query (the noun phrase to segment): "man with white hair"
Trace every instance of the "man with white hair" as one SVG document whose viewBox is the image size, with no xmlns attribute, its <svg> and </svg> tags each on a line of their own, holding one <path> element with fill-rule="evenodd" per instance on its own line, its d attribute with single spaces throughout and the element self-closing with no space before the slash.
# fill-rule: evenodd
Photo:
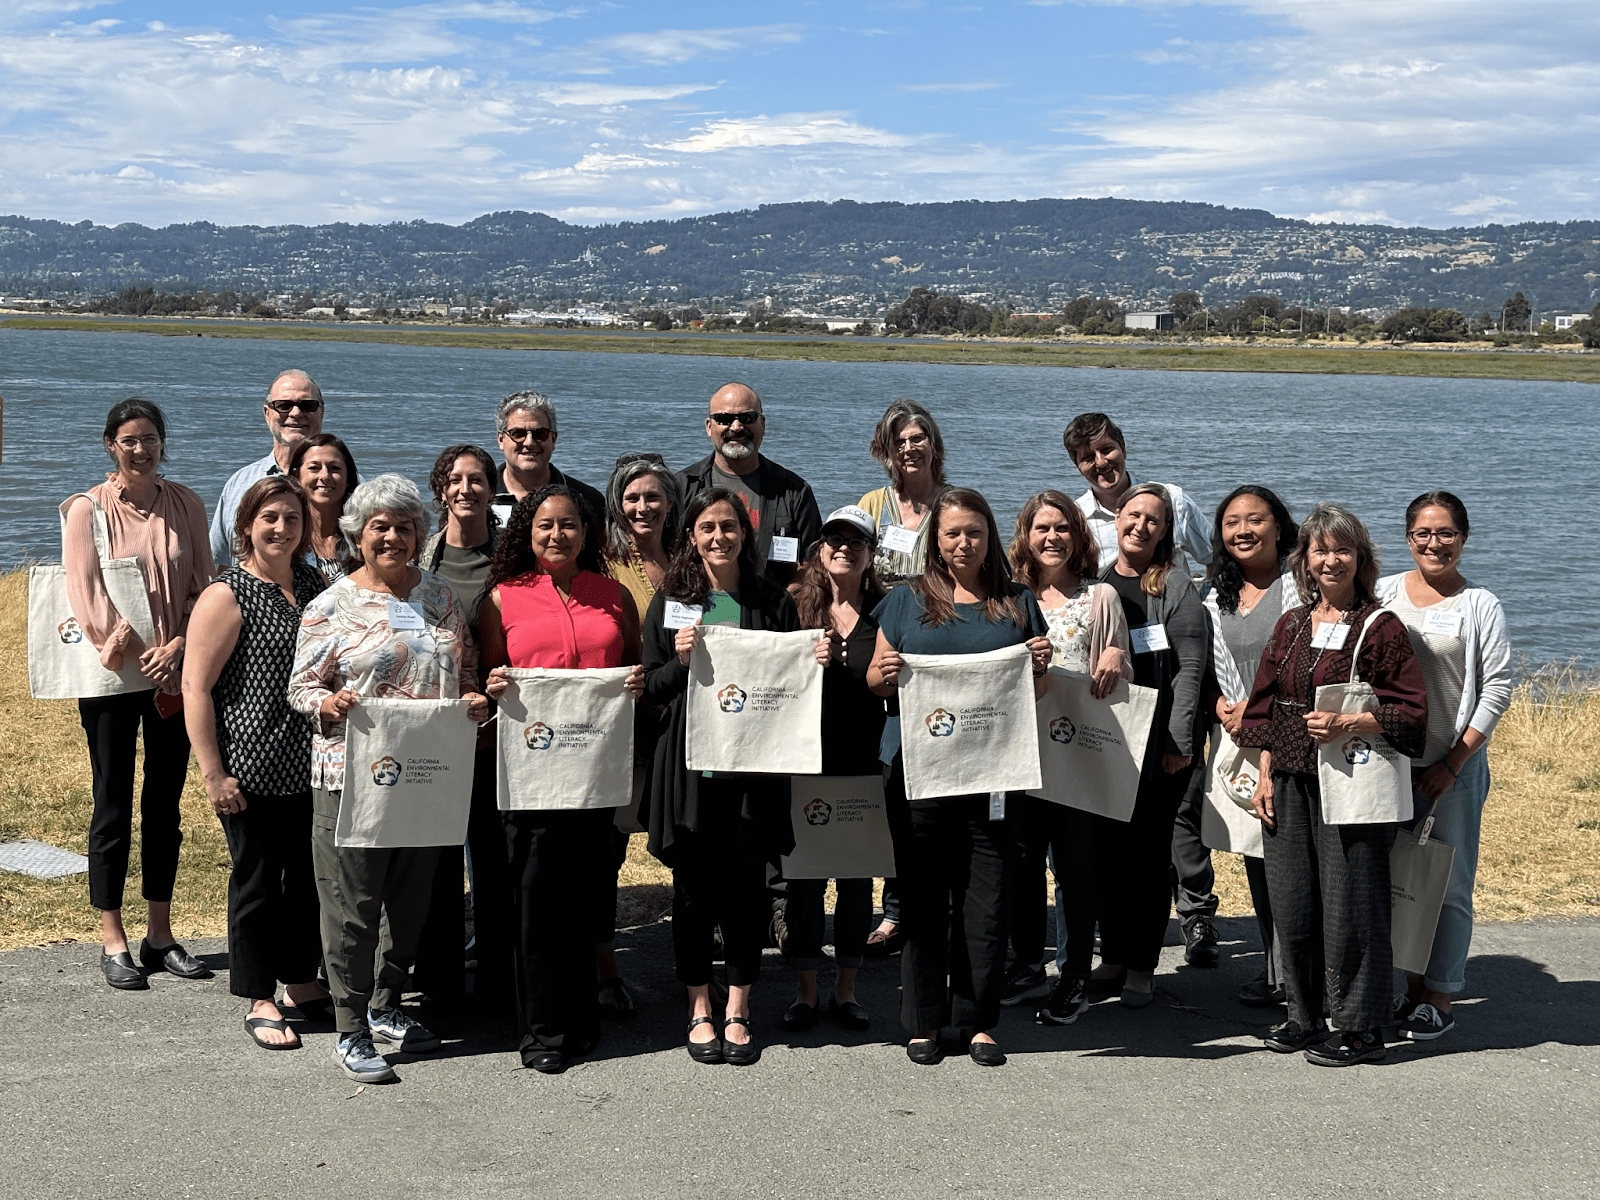
<svg viewBox="0 0 1600 1200">
<path fill-rule="evenodd" d="M 565 474 L 552 464 L 551 459 L 558 437 L 555 408 L 547 397 L 533 389 L 512 393 L 501 401 L 496 412 L 497 443 L 506 458 L 498 476 L 494 506 L 503 523 L 516 502 L 550 485 L 566 486 L 590 506 L 599 530 L 604 528 L 606 509 L 604 497 L 597 489 Z"/>
<path fill-rule="evenodd" d="M 219 572 L 232 563 L 232 533 L 239 502 L 250 486 L 267 475 L 286 473 L 295 446 L 301 441 L 322 432 L 323 402 L 320 388 L 304 370 L 290 369 L 282 372 L 273 380 L 263 404 L 265 422 L 273 440 L 272 451 L 265 456 L 238 469 L 224 485 L 210 525 L 209 537 L 215 569 Z"/>
</svg>

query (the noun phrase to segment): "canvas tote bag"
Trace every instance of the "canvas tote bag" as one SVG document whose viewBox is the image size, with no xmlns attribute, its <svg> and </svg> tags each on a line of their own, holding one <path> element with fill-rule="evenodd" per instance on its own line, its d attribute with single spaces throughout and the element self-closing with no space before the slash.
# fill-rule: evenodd
<svg viewBox="0 0 1600 1200">
<path fill-rule="evenodd" d="M 1119 680 L 1116 688 L 1104 701 L 1091 696 L 1091 677 L 1051 665 L 1048 672 L 1049 689 L 1036 706 L 1037 737 L 1044 785 L 1028 794 L 1126 823 L 1132 818 L 1144 757 L 1158 702 L 1158 691 Z"/>
<path fill-rule="evenodd" d="M 782 872 L 785 879 L 847 879 L 893 877 L 897 872 L 880 774 L 865 776 L 798 776 L 791 778 L 791 820 L 795 842 L 794 851 L 782 857 Z"/>
<path fill-rule="evenodd" d="M 1416 975 L 1426 974 L 1455 855 L 1454 847 L 1431 838 L 1437 801 L 1415 831 L 1401 830 L 1391 853 L 1391 943 L 1395 967 Z"/>
<path fill-rule="evenodd" d="M 461 845 L 465 840 L 473 779 L 477 728 L 467 716 L 468 701 L 363 697 L 347 716 L 344 784 L 334 841 L 338 848 L 393 848 Z"/>
<path fill-rule="evenodd" d="M 1238 746 L 1220 723 L 1213 723 L 1210 734 L 1205 797 L 1201 814 L 1201 841 L 1208 848 L 1260 858 L 1263 854 L 1263 836 L 1261 824 L 1250 803 L 1259 779 L 1260 751 Z"/>
<path fill-rule="evenodd" d="M 936 655 L 905 654 L 900 689 L 900 704 L 905 787 L 909 801 L 983 793 L 1037 790 L 1042 784 L 1030 651 L 1024 642 L 994 651 L 974 654 Z"/>
<path fill-rule="evenodd" d="M 821 713 L 824 668 L 814 658 L 819 631 L 771 632 L 705 625 L 691 659 L 686 702 L 686 768 L 692 771 L 779 774 L 821 774 Z"/>
<path fill-rule="evenodd" d="M 1404 822 L 1413 816 L 1410 759 L 1393 749 L 1384 737 L 1374 734 L 1354 734 L 1318 747 L 1318 770 L 1323 821 L 1330 825 Z M 1369 628 L 1386 610 L 1379 609 L 1363 625 L 1352 653 L 1351 682 L 1318 686 L 1315 698 L 1315 710 L 1346 714 L 1376 711 L 1378 704 L 1374 689 L 1357 677 L 1359 649 Z"/>
<path fill-rule="evenodd" d="M 623 685 L 631 667 L 589 669 L 510 669 L 511 684 L 498 700 L 498 806 L 501 811 L 620 808 L 632 800 L 634 699 Z"/>
<path fill-rule="evenodd" d="M 71 610 L 64 566 L 57 564 L 36 564 L 29 569 L 29 634 L 28 657 L 30 692 L 36 700 L 98 697 L 152 690 L 155 686 L 139 669 L 137 656 L 128 653 L 119 672 L 108 671 Z M 112 603 L 147 645 L 155 640 L 154 624 L 145 583 L 138 558 L 109 558 L 109 533 L 104 512 L 91 495 L 79 494 L 70 497 L 58 507 L 64 545 L 69 507 L 81 495 L 90 500 L 93 511 L 93 530 L 104 585 Z"/>
</svg>

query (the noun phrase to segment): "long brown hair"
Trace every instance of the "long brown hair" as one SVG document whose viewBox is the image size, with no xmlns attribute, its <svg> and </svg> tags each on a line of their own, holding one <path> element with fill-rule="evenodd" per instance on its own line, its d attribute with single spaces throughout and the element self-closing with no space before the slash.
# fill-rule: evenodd
<svg viewBox="0 0 1600 1200">
<path fill-rule="evenodd" d="M 743 537 L 738 559 L 742 590 L 745 580 L 756 577 L 754 528 L 744 504 L 733 491 L 722 487 L 711 487 L 696 493 L 685 507 L 682 530 L 660 589 L 668 598 L 690 604 L 704 605 L 712 589 L 711 583 L 694 542 L 693 531 L 698 518 L 710 507 L 719 502 L 728 503 L 736 515 Z M 753 603 L 754 598 L 741 596 L 741 603 Z"/>
<path fill-rule="evenodd" d="M 987 526 L 986 555 L 980 571 L 980 585 L 985 590 L 984 617 L 991 623 L 1009 621 L 1020 626 L 1024 624 L 1022 610 L 1013 594 L 1013 585 L 992 509 L 981 494 L 971 488 L 947 487 L 937 495 L 932 506 L 925 565 L 922 575 L 911 583 L 923 601 L 922 625 L 935 628 L 956 619 L 954 580 L 939 548 L 938 538 L 944 513 L 952 509 L 963 509 L 981 514 Z"/>
<path fill-rule="evenodd" d="M 1166 527 L 1141 578 L 1141 590 L 1147 595 L 1154 597 L 1164 595 L 1167 577 L 1175 564 L 1175 552 L 1174 512 L 1170 495 L 1164 486 L 1154 483 L 1145 483 L 1130 488 L 1118 499 L 1117 515 L 1132 501 L 1143 494 L 1157 496 L 1163 504 Z"/>
<path fill-rule="evenodd" d="M 1014 534 L 1009 550 L 1010 563 L 1015 580 L 1031 589 L 1036 588 L 1041 574 L 1041 564 L 1032 548 L 1029 535 L 1032 524 L 1040 510 L 1046 507 L 1054 508 L 1063 513 L 1070 528 L 1073 550 L 1065 567 L 1081 579 L 1094 579 L 1098 573 L 1098 546 L 1080 509 L 1063 493 L 1054 489 L 1048 489 L 1028 498 L 1018 516 Z"/>
<path fill-rule="evenodd" d="M 789 589 L 798 611 L 800 627 L 810 629 L 834 629 L 831 617 L 832 589 L 831 578 L 822 562 L 825 543 L 819 539 L 816 549 L 801 567 L 797 577 Z M 888 592 L 877 575 L 869 540 L 867 564 L 861 578 L 862 612 L 869 612 Z"/>
</svg>

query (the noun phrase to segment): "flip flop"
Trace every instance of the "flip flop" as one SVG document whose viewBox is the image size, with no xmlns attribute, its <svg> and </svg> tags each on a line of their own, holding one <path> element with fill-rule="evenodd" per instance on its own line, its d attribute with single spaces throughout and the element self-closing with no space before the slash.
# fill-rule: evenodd
<svg viewBox="0 0 1600 1200">
<path fill-rule="evenodd" d="M 246 1017 L 244 1024 L 251 1039 L 257 1046 L 270 1051 L 282 1051 L 298 1049 L 303 1045 L 296 1034 L 296 1040 L 288 1043 L 271 1043 L 261 1040 L 257 1035 L 257 1030 L 267 1028 L 283 1032 L 293 1032 L 286 1020 L 257 1017 Z"/>
</svg>

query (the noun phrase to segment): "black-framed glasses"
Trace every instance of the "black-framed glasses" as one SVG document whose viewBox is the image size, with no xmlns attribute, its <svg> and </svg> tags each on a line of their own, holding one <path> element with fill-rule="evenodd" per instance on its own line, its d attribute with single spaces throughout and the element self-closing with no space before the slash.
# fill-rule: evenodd
<svg viewBox="0 0 1600 1200">
<path fill-rule="evenodd" d="M 666 465 L 663 456 L 654 452 L 637 452 L 620 455 L 615 459 L 614 470 L 620 469 L 627 465 L 637 462 L 643 462 L 662 467 Z"/>
<path fill-rule="evenodd" d="M 846 547 L 853 551 L 863 550 L 868 547 L 868 539 L 861 535 L 851 535 L 835 533 L 824 534 L 823 540 L 826 545 L 835 550 Z"/>
<path fill-rule="evenodd" d="M 730 427 L 737 421 L 748 428 L 764 418 L 764 414 L 758 411 L 749 412 L 723 413 L 710 414 L 710 420 L 724 427 Z"/>
<path fill-rule="evenodd" d="M 1462 536 L 1459 530 L 1451 529 L 1441 529 L 1437 530 L 1409 530 L 1406 536 L 1411 543 L 1420 547 L 1428 545 L 1430 541 L 1437 540 L 1441 545 L 1448 546 L 1452 545 Z"/>
<path fill-rule="evenodd" d="M 504 431 L 504 435 L 519 444 L 526 440 L 531 440 L 536 444 L 543 444 L 554 436 L 554 431 L 547 427 L 534 428 L 530 427 L 522 428 L 509 428 Z"/>
<path fill-rule="evenodd" d="M 323 408 L 322 401 L 312 398 L 284 400 L 264 402 L 266 407 L 283 416 L 291 415 L 296 409 L 305 414 L 315 413 Z"/>
</svg>

